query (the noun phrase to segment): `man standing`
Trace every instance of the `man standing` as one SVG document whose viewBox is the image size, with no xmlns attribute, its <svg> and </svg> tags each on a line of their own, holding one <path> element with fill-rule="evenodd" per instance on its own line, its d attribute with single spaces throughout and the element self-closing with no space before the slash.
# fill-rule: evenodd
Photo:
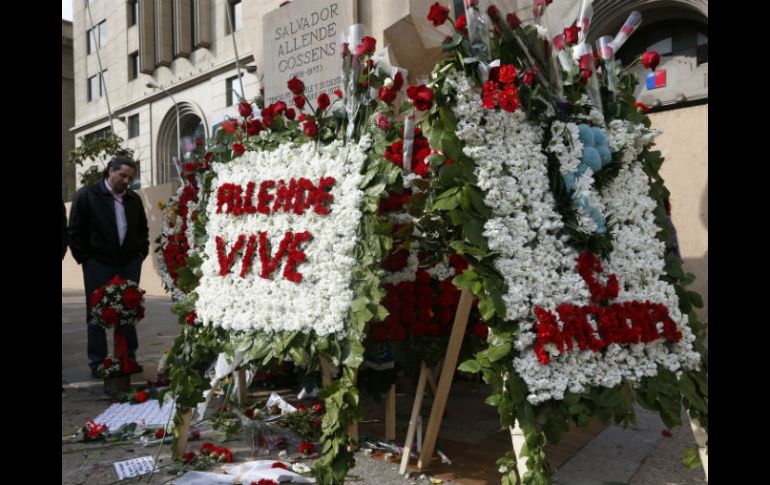
<svg viewBox="0 0 770 485">
<path fill-rule="evenodd" d="M 97 325 L 91 325 L 91 294 L 118 274 L 123 278 L 139 283 L 142 263 L 149 251 L 149 230 L 142 201 L 138 195 L 128 188 L 137 172 L 136 162 L 125 156 L 117 156 L 109 162 L 100 181 L 82 188 L 74 195 L 69 222 L 70 249 L 75 260 L 82 265 L 86 298 L 88 337 L 87 351 L 92 377 L 96 378 L 96 368 L 107 355 L 107 343 L 105 330 Z M 138 344 L 136 330 L 133 325 L 119 327 L 127 341 L 129 359 L 135 362 Z M 135 372 L 142 372 L 141 366 L 136 365 Z"/>
</svg>

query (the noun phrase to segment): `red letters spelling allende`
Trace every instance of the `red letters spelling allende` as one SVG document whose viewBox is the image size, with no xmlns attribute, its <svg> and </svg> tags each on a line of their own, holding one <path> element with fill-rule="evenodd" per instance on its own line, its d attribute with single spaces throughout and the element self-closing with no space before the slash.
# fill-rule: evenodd
<svg viewBox="0 0 770 485">
<path fill-rule="evenodd" d="M 248 182 L 245 191 L 241 185 L 228 183 L 222 184 L 217 191 L 217 213 L 231 214 L 235 216 L 258 213 L 268 215 L 281 212 L 302 215 L 309 210 L 324 217 L 329 214 L 329 204 L 333 201 L 333 197 L 329 192 L 337 181 L 332 177 L 323 177 L 315 184 L 307 178 L 290 179 L 288 184 L 283 180 L 265 180 L 260 183 L 258 192 L 256 182 Z M 246 247 L 239 274 L 244 279 L 248 273 L 258 244 L 261 267 L 260 277 L 269 279 L 285 256 L 287 260 L 282 274 L 287 280 L 297 283 L 302 282 L 302 274 L 296 271 L 298 265 L 305 261 L 305 254 L 300 247 L 302 243 L 311 239 L 312 235 L 308 231 L 296 233 L 287 230 L 275 254 L 271 254 L 268 232 L 262 231 L 255 235 L 240 234 L 227 253 L 225 246 L 226 242 L 219 236 L 215 238 L 221 276 L 229 274 L 239 252 Z M 256 206 L 254 199 L 256 190 Z"/>
<path fill-rule="evenodd" d="M 555 343 L 560 353 L 573 350 L 573 339 L 581 350 L 589 349 L 597 353 L 611 343 L 625 344 L 646 343 L 664 337 L 667 341 L 678 342 L 682 336 L 664 305 L 637 301 L 608 304 L 607 300 L 616 298 L 619 293 L 619 286 L 616 274 L 609 275 L 606 286 L 599 283 L 594 274 L 602 274 L 602 268 L 598 259 L 592 253 L 584 252 L 577 259 L 577 271 L 586 282 L 590 292 L 592 305 L 582 307 L 566 304 L 559 305 L 556 310 L 562 323 L 561 330 L 554 314 L 539 307 L 535 307 L 537 337 L 533 348 L 540 362 L 545 365 L 549 363 L 549 355 L 544 348 L 547 343 Z M 589 316 L 593 316 L 597 324 L 596 332 L 588 321 Z M 656 327 L 659 322 L 663 323 L 662 336 Z"/>
</svg>

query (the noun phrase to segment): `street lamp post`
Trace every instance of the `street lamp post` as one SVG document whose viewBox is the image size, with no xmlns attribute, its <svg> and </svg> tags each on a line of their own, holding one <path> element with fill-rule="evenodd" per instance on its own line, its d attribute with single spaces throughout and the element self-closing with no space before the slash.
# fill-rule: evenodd
<svg viewBox="0 0 770 485">
<path fill-rule="evenodd" d="M 155 89 L 159 89 L 163 92 L 170 97 L 175 107 L 176 115 L 177 144 L 177 163 L 182 164 L 181 153 L 181 147 L 180 124 L 180 119 L 179 106 L 173 97 L 170 92 L 169 92 L 159 85 L 152 81 L 145 82 L 147 87 Z M 174 165 L 178 172 L 180 172 L 180 168 Z"/>
</svg>

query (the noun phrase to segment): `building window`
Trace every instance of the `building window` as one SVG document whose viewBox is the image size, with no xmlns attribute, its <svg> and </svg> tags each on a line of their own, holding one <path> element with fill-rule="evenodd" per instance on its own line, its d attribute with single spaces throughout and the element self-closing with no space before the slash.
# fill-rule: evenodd
<svg viewBox="0 0 770 485">
<path fill-rule="evenodd" d="M 106 95 L 107 87 L 107 70 L 103 70 L 101 74 L 102 81 L 100 87 L 100 96 L 104 96 Z"/>
<path fill-rule="evenodd" d="M 128 121 L 128 138 L 130 139 L 139 136 L 139 116 L 140 115 L 137 114 L 129 116 Z"/>
<path fill-rule="evenodd" d="M 229 33 L 236 31 L 241 30 L 243 22 L 242 15 L 242 2 L 239 0 L 228 0 L 229 13 L 230 13 L 229 19 L 225 19 L 227 23 L 227 27 L 226 31 Z M 233 29 L 230 28 L 230 21 L 232 21 Z"/>
<path fill-rule="evenodd" d="M 97 46 L 102 47 L 106 46 L 107 38 L 107 33 L 106 20 L 98 24 L 92 29 L 87 30 L 87 55 L 95 52 Z"/>
<path fill-rule="evenodd" d="M 642 28 L 629 39 L 619 52 L 618 56 L 625 65 L 629 65 L 645 51 L 657 51 L 661 56 L 670 57 L 688 57 L 696 59 L 697 65 L 708 61 L 707 52 L 708 48 L 707 27 L 697 22 L 680 19 L 671 19 L 652 24 Z"/>
<path fill-rule="evenodd" d="M 128 4 L 129 13 L 128 16 L 129 21 L 128 25 L 129 27 L 133 26 L 137 24 L 138 14 L 138 0 L 130 0 Z"/>
<path fill-rule="evenodd" d="M 90 142 L 94 141 L 98 139 L 104 139 L 108 137 L 111 132 L 110 126 L 87 134 L 83 137 L 85 142 Z"/>
<path fill-rule="evenodd" d="M 226 106 L 231 106 L 239 102 L 240 99 L 243 98 L 243 94 L 241 91 L 240 84 L 237 76 L 235 76 L 227 79 L 226 84 Z"/>
<path fill-rule="evenodd" d="M 100 97 L 99 83 L 97 74 L 88 78 L 88 102 L 92 101 Z"/>
<path fill-rule="evenodd" d="M 129 80 L 134 80 L 138 78 L 139 72 L 139 55 L 138 51 L 137 51 L 129 55 Z"/>
<path fill-rule="evenodd" d="M 196 13 L 197 8 L 197 0 L 191 0 L 190 3 L 191 13 L 190 11 L 191 27 L 191 41 L 192 45 L 191 47 L 191 51 L 195 49 L 199 41 L 199 35 L 197 26 L 198 20 Z"/>
</svg>

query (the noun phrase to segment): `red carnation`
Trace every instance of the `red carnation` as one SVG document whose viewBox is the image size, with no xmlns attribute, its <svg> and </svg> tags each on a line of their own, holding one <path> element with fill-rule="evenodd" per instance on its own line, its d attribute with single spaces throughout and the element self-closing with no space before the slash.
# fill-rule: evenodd
<svg viewBox="0 0 770 485">
<path fill-rule="evenodd" d="M 191 451 L 183 454 L 182 459 L 183 457 L 184 464 L 188 464 L 190 462 L 195 459 L 196 455 L 195 452 Z"/>
<path fill-rule="evenodd" d="M 304 122 L 307 118 L 307 114 L 302 112 L 298 118 L 299 123 L 300 122 Z"/>
<path fill-rule="evenodd" d="M 534 72 L 532 68 L 528 68 L 525 72 L 522 78 L 522 82 L 527 86 L 531 86 L 533 82 L 535 77 Z"/>
<path fill-rule="evenodd" d="M 147 392 L 143 390 L 139 391 L 137 391 L 134 397 L 134 400 L 139 403 L 142 403 L 148 400 L 149 396 Z"/>
<path fill-rule="evenodd" d="M 96 290 L 92 293 L 91 300 L 91 304 L 92 306 L 96 306 L 101 300 L 103 296 L 105 291 L 105 287 L 101 287 Z"/>
<path fill-rule="evenodd" d="M 653 51 L 647 51 L 642 54 L 641 59 L 642 63 L 646 69 L 650 69 L 654 71 L 658 65 L 660 61 L 660 56 L 657 52 Z"/>
<path fill-rule="evenodd" d="M 434 27 L 437 27 L 445 23 L 448 17 L 449 13 L 449 8 L 440 4 L 436 1 L 430 8 L 427 18 L 429 20 L 432 22 Z"/>
<path fill-rule="evenodd" d="M 312 138 L 318 135 L 318 128 L 313 119 L 303 122 L 303 131 L 305 135 Z"/>
<path fill-rule="evenodd" d="M 241 116 L 242 117 L 247 117 L 253 113 L 252 108 L 250 104 L 251 103 L 243 102 L 239 104 L 239 112 Z"/>
<path fill-rule="evenodd" d="M 232 149 L 235 155 L 241 155 L 245 150 L 244 146 L 240 143 L 233 143 L 232 145 Z"/>
<path fill-rule="evenodd" d="M 376 38 L 369 36 L 365 36 L 362 40 L 360 45 L 356 47 L 355 51 L 355 55 L 360 56 L 366 54 L 373 54 L 375 50 L 376 44 Z"/>
<path fill-rule="evenodd" d="M 304 83 L 295 76 L 289 80 L 287 84 L 290 91 L 295 95 L 301 95 L 304 91 L 305 88 Z"/>
<path fill-rule="evenodd" d="M 186 323 L 189 325 L 194 325 L 195 321 L 197 317 L 195 310 L 192 310 L 185 318 Z"/>
<path fill-rule="evenodd" d="M 515 12 L 510 13 L 506 15 L 506 20 L 508 24 L 511 29 L 516 29 L 520 27 L 521 23 L 521 21 Z"/>
<path fill-rule="evenodd" d="M 407 96 L 411 99 L 418 110 L 423 111 L 430 109 L 433 103 L 433 90 L 422 84 L 418 86 L 410 86 L 407 90 Z"/>
<path fill-rule="evenodd" d="M 645 104 L 641 102 L 635 102 L 634 105 L 635 106 L 644 113 L 646 113 L 649 111 L 649 107 Z"/>
<path fill-rule="evenodd" d="M 136 308 L 140 305 L 142 297 L 142 293 L 136 289 L 128 287 L 124 292 L 122 300 L 124 305 L 127 309 L 132 309 Z"/>
<path fill-rule="evenodd" d="M 229 464 L 232 460 L 232 455 L 230 450 L 224 447 L 219 447 L 216 451 L 218 455 L 218 461 L 224 461 Z"/>
<path fill-rule="evenodd" d="M 102 310 L 101 314 L 101 318 L 104 323 L 108 326 L 117 325 L 119 322 L 119 316 L 118 312 L 115 308 L 111 307 L 107 307 Z"/>
<path fill-rule="evenodd" d="M 509 83 L 513 82 L 516 77 L 517 72 L 515 66 L 506 64 L 501 66 L 500 67 L 499 73 L 498 77 L 500 82 L 505 83 Z"/>
<path fill-rule="evenodd" d="M 573 45 L 577 44 L 578 40 L 578 32 L 582 29 L 574 24 L 573 25 L 564 29 L 564 37 L 567 45 Z"/>
<path fill-rule="evenodd" d="M 336 89 L 335 88 L 334 93 L 337 97 L 341 98 L 343 97 L 343 93 L 342 90 L 338 89 Z"/>
<path fill-rule="evenodd" d="M 327 108 L 330 104 L 330 99 L 327 93 L 322 93 L 318 96 L 317 100 L 318 108 L 323 110 Z"/>
</svg>

